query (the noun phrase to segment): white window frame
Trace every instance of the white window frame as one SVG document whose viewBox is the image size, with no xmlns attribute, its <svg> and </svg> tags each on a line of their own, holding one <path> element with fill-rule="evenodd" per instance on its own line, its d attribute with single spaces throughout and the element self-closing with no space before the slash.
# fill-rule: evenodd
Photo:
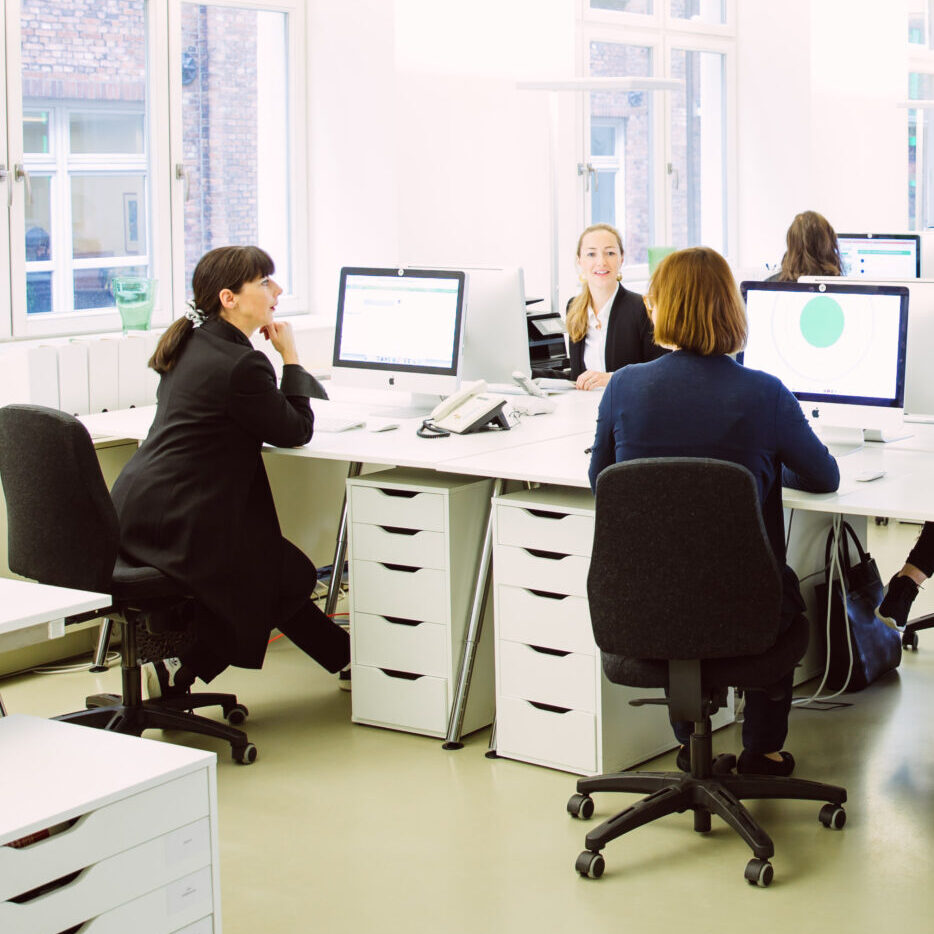
<svg viewBox="0 0 934 934">
<path fill-rule="evenodd" d="M 924 145 L 924 134 L 925 124 L 930 124 L 934 129 L 934 104 L 929 100 L 925 106 L 912 107 L 909 99 L 906 105 L 906 141 L 912 110 L 916 115 L 915 214 L 913 229 L 920 231 L 934 224 L 934 208 L 930 217 L 925 209 L 926 197 L 926 180 L 929 176 L 934 180 L 934 152 Z M 906 42 L 908 51 L 906 82 L 907 86 L 911 74 L 929 75 L 934 81 L 934 50 L 931 46 Z M 931 14 L 934 3 L 929 2 L 926 14 L 928 36 L 930 36 L 934 25 Z M 907 226 L 912 229 L 910 218 L 906 218 Z"/>
<path fill-rule="evenodd" d="M 288 69 L 289 97 L 287 108 L 289 127 L 289 190 L 291 237 L 291 290 L 279 297 L 277 315 L 307 313 L 310 305 L 308 234 L 307 128 L 305 48 L 305 0 L 169 0 L 169 67 L 173 75 L 180 75 L 182 54 L 181 40 L 182 2 L 190 2 L 196 5 L 252 9 L 283 13 L 288 16 Z M 171 168 L 172 249 L 173 285 L 177 305 L 183 306 L 187 284 L 185 280 L 184 207 L 186 184 L 184 176 L 176 176 L 176 167 L 183 164 L 182 101 L 181 83 L 177 80 L 172 82 L 169 95 L 170 121 L 169 164 Z"/>
<path fill-rule="evenodd" d="M 175 165 L 181 161 L 181 0 L 147 0 L 147 43 L 146 132 L 148 203 L 147 246 L 151 274 L 159 283 L 152 321 L 153 328 L 164 327 L 184 312 L 185 294 L 183 180 L 175 177 Z M 310 310 L 308 215 L 308 158 L 306 87 L 306 23 L 305 0 L 200 0 L 200 5 L 276 11 L 288 15 L 288 50 L 289 192 L 292 289 L 279 302 L 279 314 L 306 313 Z M 120 330 L 120 319 L 116 309 L 66 312 L 60 303 L 63 314 L 26 315 L 25 184 L 10 178 L 4 191 L 10 199 L 9 223 L 0 229 L 0 256 L 5 257 L 0 272 L 0 296 L 9 296 L 8 314 L 0 313 L 0 341 L 72 336 Z M 8 132 L 23 125 L 20 0 L 0 0 L 0 116 L 5 116 L 0 134 L 0 165 L 33 164 L 42 160 L 24 158 L 21 132 Z M 95 155 L 86 157 L 96 170 L 109 166 L 115 169 L 129 168 L 121 158 Z M 100 258 L 72 261 L 74 267 L 102 265 Z M 67 195 L 59 176 L 53 197 L 60 199 Z M 82 157 L 69 159 L 69 170 L 75 172 Z M 94 102 L 82 102 L 74 109 L 91 110 Z M 52 248 L 62 250 L 64 242 L 59 234 Z M 59 208 L 58 215 L 70 214 L 70 204 Z M 60 274 L 55 288 L 65 287 Z M 133 257 L 134 265 L 145 257 Z M 30 272 L 42 269 L 31 265 Z"/>
<path fill-rule="evenodd" d="M 726 193 L 724 225 L 725 249 L 728 259 L 736 249 L 738 218 L 736 182 L 736 0 L 726 0 L 726 24 L 706 24 L 670 17 L 668 0 L 655 0 L 655 13 L 647 15 L 590 10 L 588 0 L 580 0 L 579 21 L 578 73 L 589 74 L 591 42 L 604 42 L 651 48 L 652 77 L 670 76 L 672 50 L 706 51 L 724 54 L 725 98 L 724 184 Z M 651 168 L 652 190 L 650 197 L 653 214 L 653 241 L 661 246 L 672 241 L 672 181 L 667 169 L 671 161 L 671 93 L 656 93 L 652 114 L 652 140 L 653 164 Z M 589 95 L 581 95 L 579 162 L 589 160 L 590 121 Z M 649 277 L 648 263 L 626 264 L 622 268 L 623 282 L 644 283 Z M 589 224 L 590 213 L 589 194 L 582 179 L 579 183 L 578 230 Z"/>
</svg>

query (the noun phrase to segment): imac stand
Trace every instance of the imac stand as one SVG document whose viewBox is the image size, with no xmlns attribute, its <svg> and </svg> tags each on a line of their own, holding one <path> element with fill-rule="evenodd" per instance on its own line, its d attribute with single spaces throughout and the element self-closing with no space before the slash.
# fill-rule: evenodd
<svg viewBox="0 0 934 934">
<path fill-rule="evenodd" d="M 411 393 L 409 406 L 380 406 L 369 413 L 375 417 L 396 418 L 427 418 L 438 404 L 442 397 L 437 394 Z"/>
</svg>

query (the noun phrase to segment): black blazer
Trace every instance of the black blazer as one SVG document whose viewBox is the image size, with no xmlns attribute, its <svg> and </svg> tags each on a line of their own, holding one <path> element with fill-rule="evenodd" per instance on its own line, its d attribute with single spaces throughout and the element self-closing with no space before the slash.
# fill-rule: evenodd
<svg viewBox="0 0 934 934">
<path fill-rule="evenodd" d="M 271 627 L 295 613 L 314 588 L 316 569 L 304 554 L 282 537 L 261 454 L 262 443 L 297 447 L 312 438 L 314 417 L 308 399 L 323 392 L 312 376 L 299 365 L 285 365 L 279 389 L 271 362 L 234 326 L 217 317 L 190 332 L 175 367 L 160 378 L 156 416 L 149 435 L 118 477 L 111 493 L 120 519 L 122 554 L 129 563 L 156 567 L 191 592 L 207 613 L 199 614 L 200 635 L 208 641 L 222 640 L 224 658 L 239 666 L 261 667 Z"/>
<path fill-rule="evenodd" d="M 631 363 L 647 362 L 663 356 L 669 351 L 655 344 L 653 326 L 641 296 L 620 286 L 613 303 L 607 330 L 605 350 L 605 372 L 613 372 Z M 569 351 L 571 370 L 571 379 L 575 380 L 585 370 L 583 359 L 585 341 L 569 341 Z"/>
</svg>

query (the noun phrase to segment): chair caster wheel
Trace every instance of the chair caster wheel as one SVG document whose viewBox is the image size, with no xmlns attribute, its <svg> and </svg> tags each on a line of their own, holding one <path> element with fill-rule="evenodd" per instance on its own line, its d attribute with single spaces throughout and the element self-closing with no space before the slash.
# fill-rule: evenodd
<svg viewBox="0 0 934 934">
<path fill-rule="evenodd" d="M 241 704 L 238 704 L 225 711 L 225 716 L 228 724 L 235 727 L 243 724 L 247 719 L 249 712 L 247 707 Z"/>
<path fill-rule="evenodd" d="M 251 764 L 257 759 L 257 750 L 254 744 L 248 743 L 244 746 L 233 749 L 232 755 L 234 760 L 240 764 L 246 765 Z"/>
<path fill-rule="evenodd" d="M 588 819 L 592 817 L 594 810 L 594 801 L 589 795 L 573 794 L 567 804 L 567 811 L 573 818 Z"/>
<path fill-rule="evenodd" d="M 605 862 L 601 854 L 586 850 L 577 857 L 575 865 L 575 869 L 582 877 L 595 879 L 599 879 L 603 874 L 605 867 Z"/>
<path fill-rule="evenodd" d="M 840 830 L 845 826 L 846 820 L 846 812 L 841 806 L 828 803 L 823 806 L 819 814 L 819 820 L 825 827 L 836 830 Z"/>
<path fill-rule="evenodd" d="M 769 861 L 757 858 L 753 858 L 746 864 L 744 875 L 747 881 L 753 886 L 766 887 L 772 882 L 773 876 L 773 867 Z"/>
<path fill-rule="evenodd" d="M 903 633 L 902 640 L 902 644 L 903 648 L 917 651 L 919 646 L 919 640 L 916 632 L 911 631 Z"/>
</svg>

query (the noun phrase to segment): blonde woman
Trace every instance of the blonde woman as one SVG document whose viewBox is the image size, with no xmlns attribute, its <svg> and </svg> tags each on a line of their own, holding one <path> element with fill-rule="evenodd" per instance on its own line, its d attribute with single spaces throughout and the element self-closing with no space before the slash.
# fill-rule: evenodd
<svg viewBox="0 0 934 934">
<path fill-rule="evenodd" d="M 566 318 L 571 366 L 571 376 L 580 390 L 594 390 L 606 385 L 614 371 L 632 363 L 644 362 L 655 359 L 667 352 L 654 344 L 652 324 L 641 297 L 622 286 L 620 282 L 624 251 L 620 234 L 614 227 L 606 224 L 595 224 L 585 229 L 579 238 L 577 250 L 577 266 L 583 290 L 568 303 Z"/>
</svg>

